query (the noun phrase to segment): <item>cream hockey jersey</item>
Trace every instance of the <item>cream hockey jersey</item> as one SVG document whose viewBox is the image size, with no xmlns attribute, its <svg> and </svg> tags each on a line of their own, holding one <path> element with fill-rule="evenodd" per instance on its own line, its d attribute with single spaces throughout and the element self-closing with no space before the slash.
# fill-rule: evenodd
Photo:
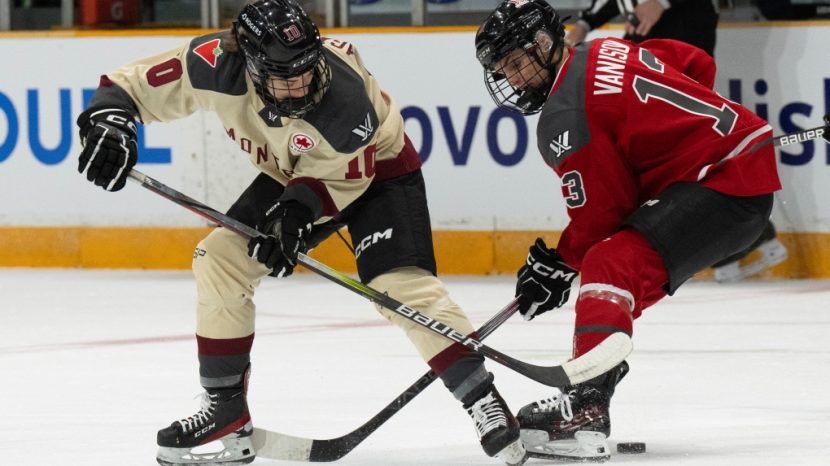
<svg viewBox="0 0 830 466">
<path fill-rule="evenodd" d="M 301 119 L 281 118 L 260 99 L 246 70 L 243 54 L 223 49 L 225 31 L 198 37 L 181 47 L 127 65 L 102 77 L 100 85 L 89 106 L 126 108 L 145 123 L 171 121 L 201 110 L 216 113 L 229 137 L 236 142 L 241 151 L 259 170 L 287 187 L 281 199 L 296 199 L 311 208 L 319 222 L 329 219 L 360 196 L 373 181 L 396 177 L 420 169 L 420 158 L 404 134 L 403 120 L 397 102 L 380 88 L 376 80 L 365 67 L 355 47 L 350 43 L 324 37 L 324 53 L 332 72 L 331 86 L 318 106 Z"/>
</svg>

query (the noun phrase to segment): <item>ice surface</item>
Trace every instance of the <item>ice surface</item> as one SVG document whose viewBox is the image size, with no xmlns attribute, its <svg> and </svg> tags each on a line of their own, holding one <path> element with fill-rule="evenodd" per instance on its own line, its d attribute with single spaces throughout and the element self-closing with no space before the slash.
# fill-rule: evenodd
<svg viewBox="0 0 830 466">
<path fill-rule="evenodd" d="M 199 389 L 194 333 L 195 286 L 189 272 L 159 272 L 31 269 L 0 269 L 0 465 L 34 465 L 133 466 L 155 464 L 155 430 L 197 411 Z M 612 407 L 612 442 L 641 441 L 649 445 L 644 455 L 613 455 L 610 464 L 689 465 L 830 465 L 830 281 L 757 281 L 738 284 L 692 283 L 651 309 L 636 322 L 631 372 L 618 388 Z M 317 276 L 302 273 L 285 280 L 267 279 L 255 297 L 259 307 L 249 402 L 255 425 L 299 436 L 330 438 L 345 434 L 369 419 L 427 369 L 401 331 L 382 320 L 367 301 Z M 480 451 L 470 418 L 437 382 L 342 460 L 347 465 L 499 465 Z M 548 365 L 568 359 L 574 308 L 571 304 L 528 323 L 515 316 L 486 341 L 491 347 L 529 362 Z M 514 285 L 510 277 L 446 277 L 447 287 L 477 327 L 510 301 Z M 499 388 L 514 411 L 551 391 L 490 361 Z M 254 465 L 292 464 L 257 459 Z M 531 459 L 529 466 L 554 463 Z"/>
</svg>

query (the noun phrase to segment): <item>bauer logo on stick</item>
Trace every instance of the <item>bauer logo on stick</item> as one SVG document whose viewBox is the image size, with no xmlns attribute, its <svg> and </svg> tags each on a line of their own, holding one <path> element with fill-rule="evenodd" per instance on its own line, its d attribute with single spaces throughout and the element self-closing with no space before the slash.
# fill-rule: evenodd
<svg viewBox="0 0 830 466">
<path fill-rule="evenodd" d="M 799 133 L 791 135 L 785 137 L 780 140 L 780 145 L 785 146 L 823 137 L 825 133 L 827 128 L 820 128 L 808 131 L 805 133 Z"/>
</svg>

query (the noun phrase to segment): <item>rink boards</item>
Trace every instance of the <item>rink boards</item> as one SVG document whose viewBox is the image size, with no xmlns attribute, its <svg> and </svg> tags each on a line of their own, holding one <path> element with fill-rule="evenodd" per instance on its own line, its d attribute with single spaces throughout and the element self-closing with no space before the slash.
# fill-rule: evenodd
<svg viewBox="0 0 830 466">
<path fill-rule="evenodd" d="M 113 33 L 0 34 L 2 56 L 15 57 L 14 65 L 5 68 L 0 90 L 0 266 L 143 268 L 188 268 L 193 247 L 209 229 L 199 217 L 133 186 L 113 195 L 92 187 L 75 172 L 80 144 L 73 124 L 103 74 L 129 61 L 178 46 L 200 31 L 130 31 Z M 543 163 L 536 150 L 535 117 L 526 118 L 497 110 L 486 92 L 472 46 L 473 28 L 445 28 L 368 31 L 324 31 L 329 35 L 354 43 L 370 70 L 401 105 L 408 133 L 423 158 L 440 272 L 470 274 L 513 273 L 535 237 L 541 234 L 553 242 L 567 222 L 557 177 Z M 823 44 L 830 43 L 830 23 L 813 22 L 796 24 L 723 25 L 718 31 L 718 91 L 767 118 L 778 135 L 820 125 L 822 115 L 830 110 L 830 64 L 822 56 Z M 251 150 L 244 140 L 232 141 L 213 115 L 198 114 L 174 123 L 149 125 L 140 132 L 140 170 L 220 210 L 226 209 L 256 174 L 242 151 Z M 778 195 L 773 218 L 790 250 L 790 260 L 769 273 L 776 276 L 830 277 L 830 205 L 830 145 L 808 141 L 778 152 L 783 189 Z M 330 240 L 313 255 L 343 270 L 353 270 L 353 262 L 344 246 Z M 599 34 L 620 35 L 619 29 L 607 29 Z"/>
</svg>

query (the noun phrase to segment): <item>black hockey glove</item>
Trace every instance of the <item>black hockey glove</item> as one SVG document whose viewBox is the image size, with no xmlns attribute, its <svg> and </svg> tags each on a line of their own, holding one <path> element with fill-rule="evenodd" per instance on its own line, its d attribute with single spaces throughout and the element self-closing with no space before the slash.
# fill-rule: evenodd
<svg viewBox="0 0 830 466">
<path fill-rule="evenodd" d="M 830 143 L 830 113 L 824 115 L 823 119 L 825 123 L 823 138 L 824 138 L 826 142 Z"/>
<path fill-rule="evenodd" d="M 518 281 L 516 287 L 516 295 L 519 299 L 519 311 L 526 320 L 532 320 L 535 316 L 564 305 L 569 297 L 572 282 L 577 277 L 578 272 L 566 264 L 556 249 L 547 247 L 542 238 L 537 238 L 536 242 L 529 250 L 526 263 L 518 272 Z"/>
<path fill-rule="evenodd" d="M 297 257 L 300 252 L 306 253 L 306 240 L 310 232 L 314 219 L 311 209 L 296 201 L 291 200 L 287 201 L 279 201 L 267 210 L 264 225 L 262 232 L 268 234 L 267 238 L 257 237 L 250 240 L 248 244 L 249 256 L 264 264 L 273 270 L 272 275 L 280 278 L 290 276 L 297 262 Z"/>
<path fill-rule="evenodd" d="M 128 111 L 118 108 L 99 108 L 89 108 L 79 116 L 77 123 L 80 128 L 79 132 L 83 149 L 80 155 L 78 169 L 79 173 L 85 173 L 88 180 L 108 191 L 118 191 L 124 187 L 129 172 L 137 162 L 136 126 L 134 118 Z"/>
</svg>

